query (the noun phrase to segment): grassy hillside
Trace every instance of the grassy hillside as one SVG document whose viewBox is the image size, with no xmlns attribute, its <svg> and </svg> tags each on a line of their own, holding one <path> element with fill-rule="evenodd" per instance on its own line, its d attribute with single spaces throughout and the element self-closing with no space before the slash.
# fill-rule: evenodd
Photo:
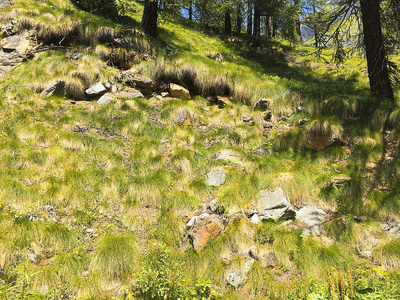
<svg viewBox="0 0 400 300">
<path fill-rule="evenodd" d="M 34 31 L 34 51 L 0 80 L 0 298 L 11 299 L 346 299 L 397 299 L 400 262 L 400 215 L 398 142 L 399 108 L 370 97 L 365 61 L 361 54 L 353 54 L 341 67 L 329 63 L 333 52 L 327 48 L 319 59 L 309 54 L 315 49 L 278 40 L 264 41 L 260 49 L 249 48 L 250 37 L 244 34 L 231 37 L 215 36 L 203 31 L 195 22 L 169 17 L 160 20 L 158 40 L 147 39 L 139 30 L 142 4 L 136 3 L 125 18 L 111 20 L 80 10 L 67 0 L 16 0 L 14 5 L 1 10 L 1 26 L 15 19 L 15 33 Z M 301 219 L 254 222 L 250 219 L 251 211 L 259 208 L 260 191 L 280 188 L 295 210 L 312 206 L 324 211 L 326 217 L 319 232 L 310 234 Z M 156 92 L 133 99 L 111 91 L 113 100 L 104 106 L 86 97 L 84 90 L 99 82 L 108 82 L 119 91 L 126 91 L 126 82 L 119 79 L 131 69 L 146 74 L 156 83 Z M 197 214 L 197 226 L 203 225 L 200 216 L 207 212 L 208 232 L 219 230 L 202 248 L 196 248 L 195 232 L 204 228 L 186 225 Z M 191 99 L 160 96 L 168 83 L 184 84 L 191 91 Z M 40 93 L 56 79 L 65 81 L 65 96 L 43 97 Z M 225 173 L 225 182 L 218 186 L 209 185 L 206 176 L 211 170 Z M 334 136 L 336 141 L 318 150 L 312 145 L 316 138 Z M 253 107 L 262 98 L 269 98 L 269 111 L 258 110 Z M 114 38 L 129 38 L 130 47 L 115 45 Z M 389 112 L 390 132 L 381 132 Z M 216 96 L 224 96 L 225 105 L 216 103 Z"/>
</svg>

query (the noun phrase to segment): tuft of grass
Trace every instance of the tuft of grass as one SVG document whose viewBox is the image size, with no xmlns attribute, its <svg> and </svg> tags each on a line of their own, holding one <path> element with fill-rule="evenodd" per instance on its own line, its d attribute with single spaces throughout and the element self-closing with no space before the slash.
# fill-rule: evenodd
<svg viewBox="0 0 400 300">
<path fill-rule="evenodd" d="M 103 278 L 108 280 L 112 279 L 121 280 L 125 279 L 132 274 L 136 267 L 138 266 L 140 257 L 137 242 L 135 236 L 131 235 L 113 235 L 109 234 L 101 238 L 97 247 L 94 252 L 90 262 L 90 269 L 94 272 L 99 272 Z"/>
</svg>

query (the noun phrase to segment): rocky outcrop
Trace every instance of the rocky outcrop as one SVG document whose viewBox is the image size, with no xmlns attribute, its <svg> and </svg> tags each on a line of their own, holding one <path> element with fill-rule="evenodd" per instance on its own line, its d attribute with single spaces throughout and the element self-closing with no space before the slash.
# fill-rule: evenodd
<svg viewBox="0 0 400 300">
<path fill-rule="evenodd" d="M 170 83 L 169 90 L 171 97 L 176 98 L 183 98 L 190 99 L 190 95 L 189 91 L 185 88 L 179 85 L 172 83 Z"/>
<path fill-rule="evenodd" d="M 400 222 L 386 222 L 388 223 L 383 223 L 381 226 L 382 230 L 386 231 L 387 232 L 391 235 L 395 237 L 400 239 Z"/>
<path fill-rule="evenodd" d="M 217 186 L 221 185 L 225 182 L 226 178 L 226 176 L 224 172 L 217 170 L 213 171 L 212 171 L 206 174 L 205 179 L 206 183 L 211 186 Z"/>
<path fill-rule="evenodd" d="M 281 188 L 274 190 L 264 190 L 260 191 L 259 199 L 261 208 L 259 212 L 259 216 L 261 220 L 267 220 L 271 219 L 276 221 L 282 219 L 293 219 L 296 214 L 293 208 L 286 198 Z"/>
<path fill-rule="evenodd" d="M 130 90 L 125 90 L 115 93 L 115 95 L 118 99 L 119 98 L 131 99 L 144 97 L 144 95 L 139 91 L 135 89 L 128 89 Z"/>
<path fill-rule="evenodd" d="M 148 77 L 142 74 L 137 70 L 133 69 L 119 73 L 116 80 L 124 85 L 139 89 L 142 92 L 146 94 L 151 94 L 154 90 L 155 92 L 155 83 Z"/>
</svg>

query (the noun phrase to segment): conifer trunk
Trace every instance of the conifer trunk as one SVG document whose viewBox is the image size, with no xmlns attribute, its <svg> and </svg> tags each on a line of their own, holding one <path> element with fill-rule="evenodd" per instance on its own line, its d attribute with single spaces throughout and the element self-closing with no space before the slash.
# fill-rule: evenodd
<svg viewBox="0 0 400 300">
<path fill-rule="evenodd" d="M 225 19 L 224 34 L 227 35 L 231 35 L 232 33 L 231 16 L 230 12 L 231 11 L 227 10 L 225 12 Z"/>
<path fill-rule="evenodd" d="M 253 47 L 257 47 L 260 46 L 261 42 L 261 7 L 256 3 L 255 2 L 254 9 L 254 23 L 252 45 Z"/>
<path fill-rule="evenodd" d="M 247 2 L 247 28 L 246 33 L 250 35 L 252 34 L 252 28 L 253 24 L 252 15 L 252 2 L 253 1 L 249 0 Z"/>
<path fill-rule="evenodd" d="M 241 31 L 242 23 L 242 19 L 241 8 L 239 4 L 237 9 L 236 24 L 236 32 L 240 33 Z"/>
<path fill-rule="evenodd" d="M 155 1 L 151 0 L 146 0 L 145 3 L 142 19 L 141 26 L 146 34 L 150 36 L 151 37 L 156 38 L 157 36 L 157 28 L 158 6 L 158 1 L 156 0 Z"/>
<path fill-rule="evenodd" d="M 369 80 L 371 93 L 374 97 L 391 99 L 394 102 L 394 97 L 388 70 L 388 63 L 385 51 L 385 48 L 382 35 L 380 16 L 380 9 L 379 0 L 362 0 L 360 1 L 365 45 Z"/>
</svg>

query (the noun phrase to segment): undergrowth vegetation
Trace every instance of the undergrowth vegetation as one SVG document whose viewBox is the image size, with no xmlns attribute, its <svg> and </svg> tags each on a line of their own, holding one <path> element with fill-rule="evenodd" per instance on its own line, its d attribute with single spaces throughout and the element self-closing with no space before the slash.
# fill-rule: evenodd
<svg viewBox="0 0 400 300">
<path fill-rule="evenodd" d="M 160 39 L 148 40 L 138 29 L 143 6 L 139 3 L 110 19 L 82 11 L 66 0 L 16 0 L 15 6 L 4 9 L 4 13 L 15 14 L 17 30 L 35 30 L 38 44 L 49 49 L 36 53 L 0 80 L 0 299 L 266 299 L 397 299 L 399 294 L 400 245 L 398 239 L 382 227 L 398 222 L 400 204 L 399 189 L 400 171 L 398 143 L 399 107 L 370 98 L 362 53 L 355 53 L 340 67 L 325 62 L 334 52 L 326 48 L 318 58 L 309 54 L 313 48 L 274 39 L 263 41 L 263 48 L 249 48 L 250 36 L 237 34 L 237 43 L 199 29 L 196 22 L 166 17 L 160 25 Z M 301 221 L 252 223 L 246 214 L 258 205 L 260 190 L 281 188 L 296 210 L 311 204 L 325 210 L 328 216 L 319 235 L 310 236 L 303 232 Z M 158 94 L 147 98 L 116 97 L 113 102 L 103 105 L 85 99 L 85 90 L 98 82 L 107 82 L 123 89 L 117 77 L 124 70 L 142 72 L 154 80 Z M 184 216 L 214 204 L 225 228 L 200 251 L 195 251 Z M 189 89 L 192 99 L 161 97 L 171 82 Z M 44 98 L 39 94 L 55 80 L 65 81 L 65 95 Z M 205 174 L 222 169 L 226 176 L 225 182 L 217 187 L 207 184 Z M 226 278 L 232 273 L 239 273 L 248 268 L 244 281 L 236 286 L 228 285 Z M 268 102 L 268 112 L 256 105 L 261 98 Z M 381 133 L 387 121 L 391 131 Z M 87 1 L 82 1 L 79 6 L 88 10 Z M 217 103 L 220 96 L 226 103 Z"/>
</svg>

